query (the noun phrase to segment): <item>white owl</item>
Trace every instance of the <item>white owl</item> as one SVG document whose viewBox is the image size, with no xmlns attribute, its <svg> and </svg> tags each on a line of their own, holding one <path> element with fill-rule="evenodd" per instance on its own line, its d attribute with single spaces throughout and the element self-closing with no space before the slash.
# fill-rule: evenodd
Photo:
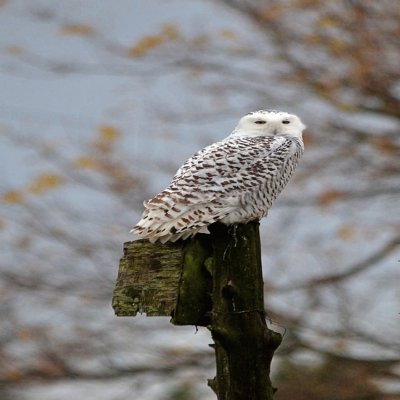
<svg viewBox="0 0 400 400">
<path fill-rule="evenodd" d="M 168 187 L 152 199 L 144 203 L 145 210 L 141 219 L 131 231 L 143 238 L 147 238 L 152 242 L 159 240 L 163 243 L 187 238 L 199 233 L 209 233 L 207 226 L 217 221 L 228 225 L 262 219 L 266 215 L 273 202 L 286 185 L 295 169 L 304 149 L 302 134 L 305 126 L 296 115 L 274 110 L 261 110 L 247 114 L 241 118 L 236 128 L 226 139 L 206 147 L 193 155 L 179 168 Z"/>
</svg>

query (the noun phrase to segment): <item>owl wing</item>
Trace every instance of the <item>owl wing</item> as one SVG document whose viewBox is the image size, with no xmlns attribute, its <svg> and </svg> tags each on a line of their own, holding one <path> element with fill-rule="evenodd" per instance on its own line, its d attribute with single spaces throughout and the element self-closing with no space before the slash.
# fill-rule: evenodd
<svg viewBox="0 0 400 400">
<path fill-rule="evenodd" d="M 150 207 L 166 196 L 170 197 L 177 201 L 190 204 L 196 204 L 200 201 L 220 201 L 221 203 L 233 197 L 240 197 L 246 192 L 257 190 L 260 185 L 266 184 L 269 180 L 273 181 L 280 173 L 284 162 L 293 154 L 293 142 L 283 137 L 247 137 L 243 138 L 234 138 L 215 143 L 201 150 L 188 159 L 178 170 L 169 186 L 146 204 Z"/>
<path fill-rule="evenodd" d="M 193 235 L 198 232 L 208 233 L 207 225 L 222 219 L 240 207 L 243 199 L 251 193 L 269 185 L 273 186 L 273 181 L 277 179 L 282 172 L 284 162 L 291 155 L 293 142 L 282 137 L 258 137 L 229 138 L 213 144 L 199 151 L 186 161 L 178 170 L 169 186 L 164 190 L 146 203 L 142 218 L 132 231 L 151 240 L 172 241 Z"/>
</svg>

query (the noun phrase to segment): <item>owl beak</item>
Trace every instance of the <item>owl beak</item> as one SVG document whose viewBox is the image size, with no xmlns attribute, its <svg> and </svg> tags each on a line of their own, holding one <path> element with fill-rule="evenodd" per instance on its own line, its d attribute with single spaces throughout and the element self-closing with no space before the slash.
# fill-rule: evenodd
<svg viewBox="0 0 400 400">
<path fill-rule="evenodd" d="M 274 136 L 278 134 L 278 129 L 276 128 L 273 129 L 273 134 Z"/>
</svg>

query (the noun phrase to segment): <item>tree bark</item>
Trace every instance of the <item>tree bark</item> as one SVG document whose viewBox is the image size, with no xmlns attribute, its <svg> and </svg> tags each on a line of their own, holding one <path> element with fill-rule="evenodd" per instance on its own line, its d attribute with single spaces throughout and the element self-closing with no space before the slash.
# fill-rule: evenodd
<svg viewBox="0 0 400 400">
<path fill-rule="evenodd" d="M 216 377 L 209 381 L 209 385 L 217 395 L 218 400 L 272 400 L 274 391 L 269 376 L 272 357 L 282 338 L 280 334 L 268 329 L 265 319 L 261 254 L 258 221 L 228 227 L 218 222 L 210 226 L 211 235 L 198 235 L 190 240 L 164 244 L 152 244 L 145 240 L 125 243 L 124 256 L 120 263 L 120 268 L 114 293 L 113 304 L 116 314 L 121 316 L 134 315 L 138 312 L 146 312 L 148 316 L 167 315 L 172 316 L 171 322 L 176 325 L 192 325 L 207 326 L 212 335 L 216 357 Z"/>
<path fill-rule="evenodd" d="M 211 229 L 213 253 L 213 261 L 212 276 L 213 280 L 211 322 L 209 326 L 215 345 L 217 376 L 208 383 L 217 394 L 219 400 L 268 400 L 273 398 L 274 391 L 269 377 L 271 360 L 274 352 L 281 342 L 281 335 L 268 329 L 265 318 L 260 244 L 258 222 L 252 222 L 246 225 L 238 225 L 235 230 L 216 223 Z"/>
</svg>

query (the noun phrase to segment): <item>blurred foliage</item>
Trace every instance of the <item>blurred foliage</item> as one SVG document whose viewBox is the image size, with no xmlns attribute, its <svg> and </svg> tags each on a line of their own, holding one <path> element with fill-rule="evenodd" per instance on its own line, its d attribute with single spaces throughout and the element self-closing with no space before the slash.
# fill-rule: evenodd
<svg viewBox="0 0 400 400">
<path fill-rule="evenodd" d="M 34 179 L 30 184 L 28 188 L 28 192 L 32 194 L 38 195 L 43 194 L 49 190 L 54 189 L 63 184 L 64 182 L 63 178 L 53 173 L 44 173 Z"/>
<path fill-rule="evenodd" d="M 185 382 L 171 390 L 166 396 L 161 399 L 163 400 L 194 400 L 196 399 L 196 395 L 192 388 L 192 385 Z"/>
<path fill-rule="evenodd" d="M 266 1 L 248 0 L 221 0 L 226 4 L 238 8 L 253 19 L 277 40 L 282 57 L 295 67 L 285 77 L 290 80 L 309 85 L 327 101 L 331 101 L 342 110 L 353 111 L 357 109 L 368 110 L 396 116 L 400 116 L 400 45 L 398 39 L 400 35 L 400 8 L 398 2 L 387 0 L 377 2 L 358 0 L 333 2 L 322 0 L 270 0 Z"/>
<path fill-rule="evenodd" d="M 20 191 L 14 190 L 10 190 L 2 194 L 2 199 L 5 203 L 14 204 L 18 204 L 23 202 L 23 195 Z"/>
<path fill-rule="evenodd" d="M 280 365 L 275 376 L 274 384 L 278 389 L 275 395 L 276 400 L 367 400 L 381 400 L 384 395 L 374 382 L 369 369 L 362 365 L 354 365 L 334 359 L 328 359 L 314 367 L 306 364 L 296 363 L 286 360 Z"/>
<path fill-rule="evenodd" d="M 169 41 L 175 41 L 181 36 L 179 31 L 176 25 L 172 24 L 165 24 L 159 33 L 142 37 L 139 41 L 129 48 L 127 50 L 127 54 L 132 57 L 142 57 L 148 54 L 152 50 L 164 44 Z"/>
<path fill-rule="evenodd" d="M 302 99 L 315 94 L 319 101 L 335 107 L 335 114 L 325 118 L 320 133 L 311 129 L 305 135 L 307 153 L 292 185 L 298 191 L 283 205 L 288 211 L 283 216 L 282 231 L 269 238 L 270 251 L 293 234 L 296 222 L 304 224 L 307 207 L 339 221 L 331 231 L 314 223 L 309 238 L 298 237 L 305 254 L 294 254 L 295 260 L 320 250 L 323 257 L 323 274 L 305 271 L 302 281 L 279 285 L 272 281 L 266 283 L 267 296 L 288 294 L 288 308 L 278 312 L 280 324 L 295 332 L 285 338 L 280 359 L 305 349 L 321 354 L 323 349 L 308 343 L 298 332 L 307 329 L 319 332 L 321 338 L 335 341 L 340 334 L 335 330 L 315 325 L 310 328 L 306 315 L 291 316 L 293 290 L 308 300 L 308 312 L 339 313 L 351 346 L 351 341 L 396 351 L 391 335 L 374 336 L 353 327 L 351 316 L 374 305 L 377 291 L 385 291 L 396 282 L 385 271 L 373 278 L 378 286 L 366 290 L 363 299 L 343 296 L 341 308 L 329 308 L 322 297 L 340 299 L 345 287 L 352 292 L 351 276 L 361 280 L 363 273 L 379 262 L 394 255 L 399 239 L 387 225 L 385 215 L 392 213 L 394 227 L 396 210 L 382 208 L 379 200 L 388 193 L 399 195 L 398 185 L 400 146 L 398 133 L 384 129 L 374 132 L 347 124 L 336 117 L 373 111 L 377 116 L 400 119 L 400 7 L 397 1 L 255 0 L 219 0 L 224 4 L 236 9 L 274 43 L 274 56 L 262 53 L 260 39 L 244 42 L 239 31 L 221 26 L 213 32 L 202 29 L 188 33 L 178 23 L 168 22 L 124 45 L 90 21 L 66 22 L 64 16 L 44 7 L 28 8 L 32 18 L 54 23 L 56 35 L 68 49 L 73 40 L 79 42 L 91 57 L 91 63 L 53 55 L 18 42 L 13 37 L 5 38 L 2 55 L 5 59 L 2 72 L 29 76 L 41 72 L 40 78 L 64 80 L 71 74 L 109 79 L 116 76 L 127 81 L 117 88 L 134 92 L 138 82 L 147 79 L 146 91 L 133 94 L 152 122 L 152 134 L 159 138 L 171 131 L 170 140 L 183 141 L 177 134 L 183 123 L 196 134 L 199 125 L 220 122 L 221 116 L 238 117 L 245 106 L 236 99 L 247 94 L 248 106 L 270 104 L 272 98 L 285 103 L 288 99 L 271 96 L 272 91 L 288 84 L 298 88 Z M 126 332 L 124 337 L 109 337 L 109 322 L 91 329 L 87 322 L 100 319 L 108 312 L 116 262 L 123 235 L 133 210 L 141 211 L 141 200 L 149 196 L 143 159 L 135 164 L 133 153 L 124 152 L 124 140 L 133 127 L 120 125 L 108 114 L 104 122 L 85 129 L 85 138 L 74 142 L 71 153 L 63 147 L 66 143 L 46 144 L 41 139 L 42 120 L 37 136 L 33 135 L 35 125 L 22 132 L 1 126 L 1 135 L 20 147 L 31 151 L 45 166 L 41 172 L 30 175 L 25 183 L 2 182 L 0 229 L 13 248 L 9 248 L 19 268 L 4 262 L 0 292 L 2 321 L 9 323 L 0 335 L 0 382 L 20 385 L 37 380 L 50 382 L 67 376 L 76 379 L 118 379 L 122 373 L 134 378 L 139 372 L 133 368 L 122 371 L 107 359 L 108 371 L 93 371 L 94 360 L 120 357 L 117 351 L 132 341 L 132 325 L 124 320 Z M 388 398 L 374 383 L 374 378 L 385 373 L 397 381 L 400 375 L 393 370 L 394 361 L 377 371 L 376 364 L 331 357 L 317 366 L 306 366 L 287 361 L 281 363 L 277 375 L 277 399 L 320 399 L 371 400 Z M 152 98 L 153 83 L 165 74 L 183 72 L 179 79 L 185 88 L 185 97 L 175 94 L 183 107 L 177 111 L 158 93 Z M 85 206 L 98 197 L 113 198 L 113 210 L 92 207 L 93 214 L 77 209 L 61 196 L 51 197 L 71 187 L 80 195 L 79 200 Z M 21 325 L 21 307 L 28 314 L 36 312 L 33 303 L 40 299 L 48 310 L 57 310 L 43 323 Z M 165 395 L 165 400 L 190 400 L 196 398 L 195 386 L 186 382 Z M 372 254 L 364 255 L 365 247 L 350 247 L 361 237 L 368 245 L 371 237 L 390 237 Z M 365 208 L 371 203 L 379 211 L 361 227 L 353 223 L 357 208 Z M 280 80 L 263 75 L 271 67 L 274 57 L 286 64 L 279 72 Z M 358 262 L 337 250 L 336 240 L 349 243 L 349 254 L 360 253 Z M 361 206 L 347 207 L 341 217 L 335 207 L 360 199 L 367 200 Z M 65 312 L 72 320 L 70 329 L 55 318 Z M 267 253 L 285 274 L 287 266 L 275 255 Z M 25 303 L 11 300 L 14 292 L 25 298 Z M 156 164 L 147 167 L 156 173 L 163 168 Z M 159 366 L 142 367 L 150 375 Z M 174 374 L 173 366 L 168 366 L 168 380 Z M 168 174 L 179 161 L 168 164 Z M 195 101 L 204 97 L 207 107 Z M 80 321 L 76 312 L 79 307 L 83 317 Z M 0 7 L 8 5 L 6 0 L 0 0 Z M 317 119 L 318 110 L 308 117 Z M 20 69 L 13 70 L 17 59 Z M 91 361 L 82 367 L 82 359 Z M 89 308 L 93 314 L 83 315 Z"/>
<path fill-rule="evenodd" d="M 82 23 L 80 24 L 70 24 L 62 26 L 60 30 L 60 34 L 70 36 L 76 35 L 79 36 L 84 36 L 91 35 L 95 33 L 95 31 L 93 27 L 87 24 Z"/>
</svg>

